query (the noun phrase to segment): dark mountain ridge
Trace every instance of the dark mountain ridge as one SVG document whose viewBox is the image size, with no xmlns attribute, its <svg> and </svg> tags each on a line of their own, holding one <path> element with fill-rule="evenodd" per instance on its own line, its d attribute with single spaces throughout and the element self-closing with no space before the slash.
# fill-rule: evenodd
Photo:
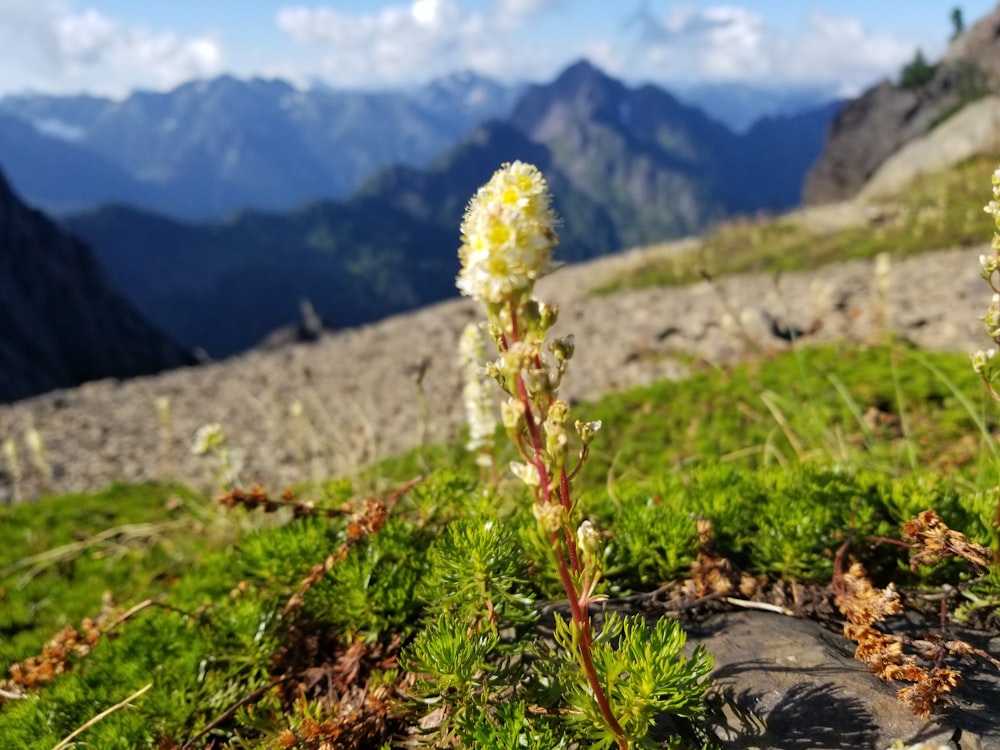
<svg viewBox="0 0 1000 750">
<path fill-rule="evenodd" d="M 298 319 L 302 300 L 309 300 L 321 317 L 337 328 L 354 326 L 451 296 L 458 267 L 455 237 L 381 203 L 360 199 L 348 204 L 316 202 L 290 214 L 244 212 L 224 222 L 200 225 L 189 224 L 124 207 L 112 207 L 63 221 L 65 227 L 99 249 L 100 260 L 112 282 L 152 320 L 185 346 L 201 348 L 217 359 L 255 346 L 274 331 Z"/>
<path fill-rule="evenodd" d="M 113 290 L 86 245 L 69 236 L 39 212 L 31 210 L 18 199 L 0 173 L 0 362 L 0 402 L 13 401 L 57 388 L 76 386 L 86 381 L 110 377 L 125 378 L 194 363 L 194 358 L 149 324 L 125 299 Z"/>
<path fill-rule="evenodd" d="M 805 202 L 813 204 L 844 200 L 854 196 L 882 164 L 905 144 L 928 133 L 972 101 L 991 93 L 1000 93 L 1000 5 L 995 10 L 953 39 L 941 60 L 935 65 L 925 64 L 916 80 L 906 80 L 901 72 L 899 83 L 885 79 L 845 104 L 833 120 L 821 156 L 809 172 L 804 193 Z"/>
</svg>

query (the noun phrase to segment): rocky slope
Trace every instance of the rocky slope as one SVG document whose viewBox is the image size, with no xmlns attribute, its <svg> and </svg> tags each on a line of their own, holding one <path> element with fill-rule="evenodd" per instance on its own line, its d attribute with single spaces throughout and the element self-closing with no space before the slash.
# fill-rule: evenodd
<svg viewBox="0 0 1000 750">
<path fill-rule="evenodd" d="M 904 88 L 886 80 L 845 104 L 831 124 L 823 153 L 809 173 L 804 190 L 804 202 L 814 204 L 843 200 L 854 196 L 884 162 L 906 144 L 928 133 L 971 102 L 986 94 L 1000 92 L 1000 6 L 953 41 L 928 81 L 923 85 Z"/>
<path fill-rule="evenodd" d="M 274 487 L 344 471 L 428 441 L 454 437 L 461 419 L 459 370 L 455 350 L 461 328 L 480 313 L 469 300 L 455 300 L 370 325 L 323 336 L 318 342 L 253 352 L 219 363 L 121 382 L 103 381 L 0 407 L 3 436 L 14 439 L 24 455 L 23 435 L 33 425 L 45 441 L 51 476 L 7 466 L 0 478 L 0 502 L 35 496 L 45 489 L 65 491 L 102 488 L 115 479 L 138 481 L 171 477 L 207 489 L 216 482 L 216 462 L 190 453 L 191 439 L 199 425 L 217 420 L 229 435 L 242 480 Z M 576 335 L 577 351 L 563 388 L 564 395 L 579 400 L 663 378 L 681 378 L 702 367 L 735 362 L 749 352 L 786 349 L 790 343 L 779 335 L 790 326 L 810 332 L 803 342 L 844 338 L 863 341 L 876 334 L 879 326 L 871 262 L 861 261 L 780 277 L 740 276 L 680 289 L 648 289 L 595 298 L 588 291 L 631 264 L 646 262 L 647 250 L 564 268 L 541 282 L 539 297 L 561 304 L 559 331 Z M 976 249 L 931 254 L 898 261 L 898 273 L 908 281 L 889 290 L 889 327 L 924 347 L 961 351 L 983 346 L 979 316 L 984 303 Z M 654 252 L 682 252 L 683 242 Z M 429 420 L 422 418 L 423 403 L 431 405 Z"/>
<path fill-rule="evenodd" d="M 43 215 L 23 205 L 0 174 L 0 363 L 0 401 L 11 401 L 57 388 L 71 387 L 90 380 L 115 377 L 126 378 L 194 362 L 192 358 L 143 319 L 120 295 L 113 291 L 87 246 L 62 232 Z"/>
</svg>

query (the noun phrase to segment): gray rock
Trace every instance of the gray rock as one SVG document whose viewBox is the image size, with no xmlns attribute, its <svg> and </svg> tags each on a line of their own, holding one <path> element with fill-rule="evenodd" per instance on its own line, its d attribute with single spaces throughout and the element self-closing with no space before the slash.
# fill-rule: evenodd
<svg viewBox="0 0 1000 750">
<path fill-rule="evenodd" d="M 1000 152 L 1000 96 L 989 96 L 971 104 L 930 132 L 911 141 L 883 162 L 857 195 L 861 201 L 890 196 L 898 192 L 921 175 L 939 172 L 978 155 L 993 155 Z"/>
<path fill-rule="evenodd" d="M 956 67 L 964 65 L 974 65 L 985 77 L 987 85 L 995 89 L 1000 85 L 1000 6 L 961 34 L 951 42 L 942 59 L 942 65 Z"/>
<path fill-rule="evenodd" d="M 847 102 L 831 124 L 822 154 L 807 176 L 803 193 L 803 203 L 814 204 L 841 201 L 851 197 L 859 190 L 882 162 L 913 137 L 927 131 L 927 124 L 918 119 L 914 122 L 912 116 L 920 108 L 920 101 L 914 92 L 898 90 L 890 81 L 884 81 L 858 98 Z"/>
<path fill-rule="evenodd" d="M 927 720 L 917 717 L 896 698 L 896 690 L 908 683 L 887 685 L 853 657 L 854 644 L 838 633 L 829 631 L 816 622 L 757 611 L 718 614 L 689 630 L 689 645 L 703 644 L 715 659 L 710 698 L 711 712 L 708 723 L 723 747 L 744 750 L 889 748 L 896 740 L 908 745 L 924 742 L 933 748 L 942 745 L 955 748 L 1000 747 L 1000 717 L 994 708 L 1000 705 L 1000 672 L 982 662 L 964 668 L 965 679 L 954 694 L 955 704 L 941 715 Z M 1000 637 L 992 637 L 993 653 L 1000 649 Z"/>
</svg>

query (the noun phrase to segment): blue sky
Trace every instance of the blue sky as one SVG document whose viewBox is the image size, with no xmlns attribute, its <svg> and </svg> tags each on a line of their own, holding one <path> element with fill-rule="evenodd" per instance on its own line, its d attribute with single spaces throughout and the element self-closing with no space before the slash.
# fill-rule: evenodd
<svg viewBox="0 0 1000 750">
<path fill-rule="evenodd" d="M 545 81 L 582 56 L 629 83 L 652 82 L 672 88 L 707 82 L 738 82 L 762 85 L 820 86 L 851 95 L 899 68 L 920 46 L 931 59 L 941 54 L 951 31 L 951 8 L 960 7 L 968 25 L 996 7 L 996 0 L 970 0 L 954 3 L 929 0 L 732 0 L 727 2 L 651 0 L 346 0 L 339 2 L 299 2 L 295 0 L 179 0 L 156 2 L 137 0 L 0 0 L 0 95 L 25 90 L 58 93 L 88 92 L 119 97 L 136 88 L 162 90 L 191 79 L 230 73 L 240 76 L 280 76 L 301 84 L 318 80 L 337 87 L 372 89 L 413 85 L 456 70 L 471 69 L 504 81 Z"/>
</svg>

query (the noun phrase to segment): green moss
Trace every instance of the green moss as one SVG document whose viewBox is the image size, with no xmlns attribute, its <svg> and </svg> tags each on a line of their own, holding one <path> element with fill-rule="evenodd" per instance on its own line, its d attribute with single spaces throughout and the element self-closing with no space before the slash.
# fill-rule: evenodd
<svg viewBox="0 0 1000 750">
<path fill-rule="evenodd" d="M 358 541 L 342 559 L 335 555 L 350 536 L 348 517 L 301 519 L 236 535 L 237 522 L 221 523 L 220 510 L 180 488 L 117 485 L 102 493 L 61 497 L 0 510 L 0 560 L 4 566 L 1 653 L 5 666 L 35 654 L 54 632 L 98 611 L 103 591 L 111 588 L 123 608 L 160 594 L 163 602 L 141 610 L 33 698 L 0 705 L 0 747 L 46 748 L 150 682 L 150 689 L 88 730 L 80 740 L 93 747 L 146 747 L 190 738 L 210 725 L 219 746 L 271 747 L 278 732 L 295 721 L 273 691 L 236 712 L 229 709 L 265 685 L 293 655 L 315 649 L 325 659 L 359 641 L 374 647 L 402 642 L 405 655 L 430 662 L 441 649 L 460 651 L 490 673 L 490 694 L 503 695 L 529 664 L 539 684 L 526 684 L 525 705 L 557 705 L 560 669 L 547 676 L 533 650 L 534 601 L 562 596 L 541 558 L 547 553 L 522 486 L 504 482 L 495 490 L 481 485 L 477 470 L 457 446 L 425 448 L 383 464 L 355 482 L 333 480 L 317 490 L 317 502 L 340 506 L 379 486 L 383 498 L 422 469 L 425 478 L 390 507 L 390 520 L 381 530 Z M 900 566 L 897 551 L 869 542 L 876 537 L 898 537 L 900 522 L 931 506 L 952 526 L 987 544 L 994 540 L 995 477 L 985 447 L 998 426 L 965 356 L 921 353 L 897 344 L 861 349 L 834 345 L 795 351 L 726 370 L 706 370 L 681 383 L 662 382 L 573 407 L 575 416 L 605 423 L 575 487 L 580 510 L 605 535 L 608 594 L 645 591 L 686 576 L 699 545 L 697 521 L 710 521 L 715 548 L 741 570 L 775 579 L 823 583 L 831 580 L 836 552 L 845 542 L 878 580 L 917 586 L 969 576 L 956 566 L 910 572 Z M 511 722 L 479 694 L 481 680 L 474 674 L 445 696 L 466 712 L 456 724 L 470 742 L 544 737 L 553 746 L 572 743 L 572 725 L 510 709 Z M 289 619 L 279 614 L 310 571 L 333 554 L 336 558 Z M 505 629 L 504 638 L 483 628 L 473 613 L 485 596 Z M 987 603 L 996 593 L 987 580 L 970 590 Z M 469 641 L 470 627 L 481 628 L 482 640 Z M 420 690 L 434 698 L 433 677 Z M 47 557 L 31 558 L 62 547 L 65 554 Z M 133 529 L 129 538 L 107 529 Z"/>
<path fill-rule="evenodd" d="M 202 555 L 229 538 L 209 522 L 215 511 L 182 487 L 118 484 L 101 493 L 55 496 L 31 504 L 0 507 L 0 671 L 26 654 L 38 651 L 51 634 L 70 624 L 78 625 L 83 617 L 98 614 L 105 591 L 122 603 L 169 591 L 177 577 L 194 567 Z"/>
<path fill-rule="evenodd" d="M 877 468 L 899 475 L 916 465 L 926 468 L 945 467 L 967 477 L 979 475 L 983 450 L 978 421 L 985 412 L 988 432 L 997 428 L 996 416 L 986 409 L 986 395 L 963 355 L 921 353 L 899 345 L 868 348 L 836 345 L 795 350 L 769 360 L 745 363 L 730 370 L 702 372 L 680 383 L 667 381 L 609 396 L 596 404 L 578 407 L 577 413 L 603 421 L 604 429 L 583 474 L 590 486 L 602 486 L 611 478 L 628 483 L 660 471 L 683 471 L 697 463 L 721 461 L 751 467 L 818 461 L 850 468 Z M 953 384 L 966 403 L 955 396 Z"/>
</svg>

